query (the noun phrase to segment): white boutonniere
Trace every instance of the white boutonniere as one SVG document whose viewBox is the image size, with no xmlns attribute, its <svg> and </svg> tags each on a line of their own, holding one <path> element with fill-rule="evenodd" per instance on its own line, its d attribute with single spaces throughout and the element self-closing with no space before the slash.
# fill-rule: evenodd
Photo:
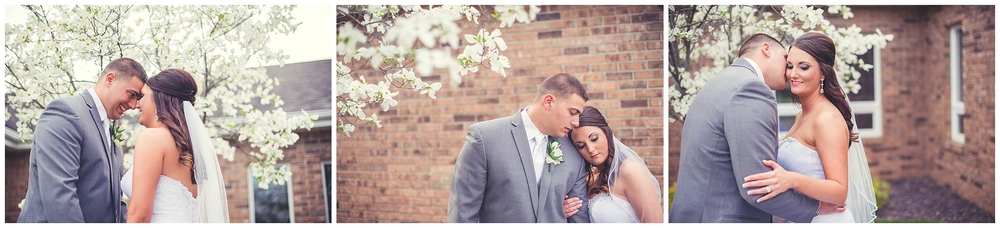
<svg viewBox="0 0 1000 228">
<path fill-rule="evenodd" d="M 563 160 L 562 155 L 563 157 L 563 154 L 560 148 L 560 143 L 556 141 L 552 142 L 548 145 L 548 155 L 545 162 L 549 164 L 549 170 L 551 173 L 551 170 L 552 166 L 560 164 Z"/>
</svg>

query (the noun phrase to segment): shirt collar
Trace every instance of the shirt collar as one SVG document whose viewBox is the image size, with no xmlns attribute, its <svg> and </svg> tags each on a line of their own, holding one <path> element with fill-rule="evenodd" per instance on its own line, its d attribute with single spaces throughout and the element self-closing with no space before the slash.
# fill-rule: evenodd
<svg viewBox="0 0 1000 228">
<path fill-rule="evenodd" d="M 95 102 L 96 105 L 102 122 L 107 122 L 109 118 L 108 117 L 107 112 L 101 100 L 96 93 L 96 89 L 92 88 L 88 90 L 89 93 L 92 97 Z"/>
<path fill-rule="evenodd" d="M 534 124 L 527 113 L 528 108 L 526 107 L 525 109 L 520 112 L 520 114 L 523 120 L 527 137 L 530 140 L 534 139 L 538 134 L 542 134 Z"/>
<path fill-rule="evenodd" d="M 754 72 L 761 81 L 765 81 L 760 68 L 759 67 L 752 59 L 748 58 L 744 58 L 746 61 L 750 63 L 754 70 Z"/>
</svg>

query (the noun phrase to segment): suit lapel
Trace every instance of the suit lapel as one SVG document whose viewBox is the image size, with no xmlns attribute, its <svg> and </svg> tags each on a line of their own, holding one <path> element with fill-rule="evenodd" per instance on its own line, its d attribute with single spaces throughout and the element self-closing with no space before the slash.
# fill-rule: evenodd
<svg viewBox="0 0 1000 228">
<path fill-rule="evenodd" d="M 102 140 L 102 144 L 104 148 L 107 155 L 111 156 L 112 148 L 105 142 L 109 141 L 109 132 L 105 131 L 98 109 L 97 111 L 96 103 L 90 95 L 89 96 L 89 91 L 85 91 L 82 95 L 85 101 L 88 106 L 91 117 L 94 124 L 98 130 L 101 134 L 100 137 Z"/>
<path fill-rule="evenodd" d="M 110 139 L 109 129 L 105 131 L 98 109 L 103 107 L 97 107 L 96 103 L 87 90 L 80 96 L 83 96 L 84 100 L 88 107 L 94 124 L 100 133 L 101 143 L 105 149 L 104 153 L 108 162 L 109 171 L 109 176 L 113 179 L 109 180 L 110 193 L 113 199 L 121 199 L 117 197 L 121 195 L 117 190 L 121 189 L 114 186 L 121 182 L 119 181 L 115 181 L 114 178 L 122 176 L 115 171 L 116 157 L 115 151 L 113 147 L 107 143 Z M 116 222 L 121 222 L 119 213 L 120 202 L 114 202 L 115 218 Z"/>
<path fill-rule="evenodd" d="M 535 210 L 533 214 L 537 214 L 539 202 L 538 197 L 538 190 L 537 183 L 530 180 L 535 180 L 535 174 L 532 156 L 531 155 L 531 151 L 520 113 L 523 109 L 515 113 L 512 119 L 510 132 L 517 150 L 517 153 L 520 158 L 521 163 L 524 173 L 525 180 L 527 183 L 531 201 L 532 208 Z"/>
<path fill-rule="evenodd" d="M 539 181 L 539 200 L 540 204 L 536 206 L 536 211 L 541 211 L 541 207 L 544 202 L 547 202 L 547 198 L 549 193 L 553 191 L 550 190 L 551 186 L 551 178 L 553 170 L 558 170 L 558 165 L 553 166 L 547 163 L 543 165 L 542 177 Z M 551 137 L 549 137 L 546 143 L 549 143 L 554 139 Z M 548 156 L 547 151 L 546 152 L 546 156 Z M 560 142 L 561 145 L 564 142 Z"/>
</svg>

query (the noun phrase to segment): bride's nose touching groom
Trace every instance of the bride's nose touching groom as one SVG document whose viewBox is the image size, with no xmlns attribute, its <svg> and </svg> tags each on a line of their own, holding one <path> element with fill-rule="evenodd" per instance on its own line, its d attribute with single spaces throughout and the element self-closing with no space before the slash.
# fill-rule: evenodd
<svg viewBox="0 0 1000 228">
<path fill-rule="evenodd" d="M 120 58 L 109 63 L 98 77 L 95 86 L 78 95 L 56 99 L 47 105 L 36 126 L 30 157 L 28 188 L 18 223 L 63 223 L 84 222 L 107 223 L 136 222 L 228 222 L 228 205 L 220 168 L 208 134 L 193 105 L 197 91 L 197 86 L 191 74 L 181 69 L 168 69 L 148 78 L 143 67 L 137 61 L 127 58 Z M 139 123 L 147 127 L 136 136 L 133 167 L 125 171 L 122 161 L 122 149 L 113 140 L 115 132 L 112 121 L 120 119 L 124 112 L 133 109 L 140 109 Z M 127 204 L 122 199 L 123 195 L 130 199 Z"/>
<path fill-rule="evenodd" d="M 615 138 L 603 116 L 596 108 L 585 105 L 589 98 L 583 84 L 576 78 L 568 74 L 558 74 L 546 78 L 539 87 L 533 102 L 509 116 L 470 125 L 463 147 L 456 161 L 449 199 L 447 222 L 515 223 L 618 222 L 663 222 L 663 215 L 658 183 L 635 152 Z"/>
</svg>

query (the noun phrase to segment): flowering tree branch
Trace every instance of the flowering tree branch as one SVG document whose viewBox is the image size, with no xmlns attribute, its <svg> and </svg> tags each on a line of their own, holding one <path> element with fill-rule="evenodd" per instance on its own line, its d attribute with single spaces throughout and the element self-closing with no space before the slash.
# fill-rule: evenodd
<svg viewBox="0 0 1000 228">
<path fill-rule="evenodd" d="M 487 68 L 506 77 L 505 69 L 510 68 L 509 59 L 500 53 L 508 48 L 501 35 L 500 28 L 512 26 L 515 22 L 530 23 L 541 9 L 535 6 L 495 6 L 489 17 L 499 21 L 498 28 L 489 31 L 485 24 L 480 24 L 481 12 L 485 7 L 463 6 L 337 6 L 337 45 L 338 49 L 337 74 L 337 88 L 338 132 L 349 136 L 359 124 L 374 124 L 381 128 L 381 122 L 376 113 L 368 114 L 364 110 L 370 105 L 379 105 L 382 111 L 387 111 L 399 103 L 393 98 L 400 92 L 391 89 L 409 86 L 411 90 L 436 100 L 435 93 L 441 89 L 441 82 L 425 83 L 419 76 L 433 75 L 435 69 L 447 71 L 453 86 L 461 83 L 461 77 L 471 72 L 478 72 L 479 67 Z M 457 22 L 463 19 L 480 25 L 478 33 L 459 36 L 462 31 Z M 379 73 L 381 80 L 370 82 L 356 71 L 366 66 Z M 462 53 L 454 58 L 451 51 L 461 45 L 462 38 L 466 43 Z"/>
<path fill-rule="evenodd" d="M 94 85 L 98 75 L 109 62 L 120 57 L 128 57 L 139 61 L 151 75 L 168 68 L 181 68 L 193 74 L 200 88 L 195 105 L 214 141 L 215 153 L 231 162 L 238 148 L 230 146 L 230 139 L 242 142 L 239 147 L 255 161 L 250 164 L 251 173 L 257 177 L 260 188 L 272 183 L 282 184 L 292 175 L 287 167 L 277 168 L 276 163 L 284 157 L 281 148 L 294 144 L 299 138 L 293 130 L 312 127 L 316 117 L 302 111 L 302 115 L 290 115 L 281 110 L 282 100 L 271 91 L 279 82 L 267 75 L 263 67 L 248 67 L 252 62 L 261 65 L 274 60 L 283 65 L 288 56 L 267 47 L 272 35 L 293 33 L 298 25 L 290 15 L 295 6 L 24 6 L 30 14 L 25 24 L 6 24 L 5 37 L 5 85 L 9 104 L 18 120 L 17 131 L 24 142 L 31 142 L 34 127 L 46 104 L 57 98 L 78 94 Z M 125 166 L 130 163 L 135 134 L 143 128 L 132 121 L 138 112 L 134 110 L 116 124 L 116 142 L 128 149 Z M 259 110 L 253 105 L 258 102 L 262 105 L 274 105 L 272 110 Z M 5 112 L 5 121 L 11 117 L 11 112 Z"/>
</svg>

